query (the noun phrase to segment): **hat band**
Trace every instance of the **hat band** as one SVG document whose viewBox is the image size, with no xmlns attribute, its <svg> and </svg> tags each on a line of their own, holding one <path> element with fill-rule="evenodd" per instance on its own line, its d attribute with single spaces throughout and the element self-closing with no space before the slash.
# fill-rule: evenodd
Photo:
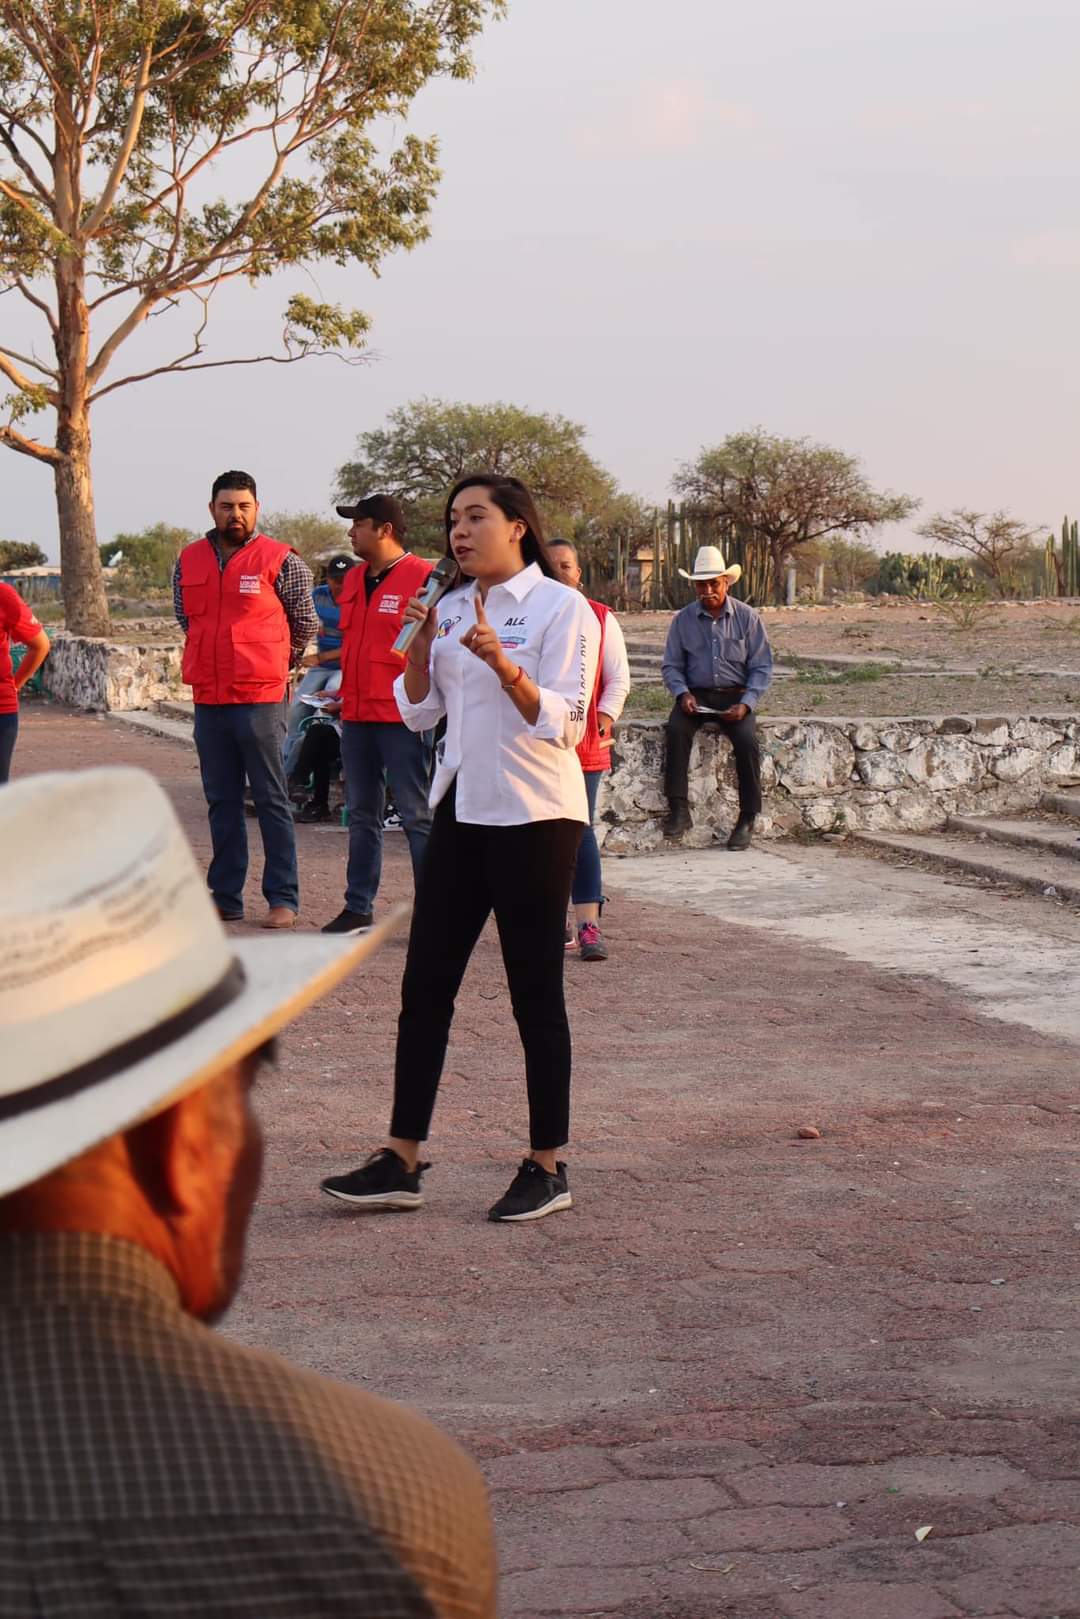
<svg viewBox="0 0 1080 1619">
<path fill-rule="evenodd" d="M 223 977 L 206 993 L 186 1008 L 141 1034 L 114 1047 L 85 1063 L 31 1089 L 0 1100 L 0 1122 L 71 1097 L 143 1061 L 190 1033 L 236 999 L 244 988 L 246 976 L 241 962 L 234 957 Z"/>
</svg>

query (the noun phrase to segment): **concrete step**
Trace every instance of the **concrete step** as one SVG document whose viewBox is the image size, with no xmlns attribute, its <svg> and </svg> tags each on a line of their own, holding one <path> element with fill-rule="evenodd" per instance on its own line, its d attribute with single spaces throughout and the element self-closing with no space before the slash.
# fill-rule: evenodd
<svg viewBox="0 0 1080 1619">
<path fill-rule="evenodd" d="M 952 814 L 948 818 L 948 830 L 965 833 L 978 839 L 1027 849 L 1080 862 L 1080 835 L 1075 825 L 1063 825 L 1059 822 L 1034 818 L 1009 819 Z"/>
<path fill-rule="evenodd" d="M 1040 803 L 1043 810 L 1057 814 L 1067 816 L 1080 822 L 1080 792 L 1052 791 L 1043 794 Z"/>
<path fill-rule="evenodd" d="M 978 841 L 965 834 L 914 834 L 858 831 L 850 834 L 849 842 L 860 848 L 883 855 L 912 857 L 947 869 L 965 872 L 989 880 L 1016 885 L 1038 893 L 1080 904 L 1080 871 L 1075 875 L 1060 861 L 1030 850 Z"/>
<path fill-rule="evenodd" d="M 192 719 L 172 717 L 163 713 L 145 710 L 115 710 L 110 712 L 109 718 L 127 725 L 133 729 L 146 732 L 194 746 L 194 733 Z"/>
<path fill-rule="evenodd" d="M 159 700 L 156 706 L 156 713 L 173 719 L 185 721 L 192 725 L 194 721 L 194 704 L 189 700 L 176 698 Z"/>
</svg>

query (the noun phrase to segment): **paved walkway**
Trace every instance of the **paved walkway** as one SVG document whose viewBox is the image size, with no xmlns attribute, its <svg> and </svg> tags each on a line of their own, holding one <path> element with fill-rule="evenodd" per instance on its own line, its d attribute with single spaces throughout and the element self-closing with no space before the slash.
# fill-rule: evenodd
<svg viewBox="0 0 1080 1619">
<path fill-rule="evenodd" d="M 567 965 L 577 1065 L 572 1212 L 526 1228 L 495 1228 L 482 1219 L 519 1155 L 524 1116 L 522 1067 L 494 940 L 485 935 L 463 989 L 431 1151 L 428 1203 L 419 1214 L 356 1218 L 318 1198 L 317 1179 L 378 1142 L 385 1121 L 402 945 L 395 944 L 285 1038 L 280 1069 L 260 1089 L 270 1146 L 245 1287 L 227 1330 L 317 1368 L 422 1407 L 462 1438 L 488 1469 L 499 1524 L 506 1619 L 577 1613 L 636 1619 L 1076 1619 L 1080 1614 L 1080 1202 L 1076 1189 L 1076 1046 L 1061 1037 L 985 1015 L 961 990 L 833 953 L 827 915 L 801 938 L 753 924 L 752 896 L 743 898 L 744 924 L 687 902 L 684 884 L 657 882 L 648 900 L 621 894 L 610 911 L 611 962 Z M 192 752 L 99 719 L 29 706 L 17 758 L 21 771 L 110 760 L 146 765 L 166 784 L 201 855 L 208 840 Z M 305 921 L 317 925 L 339 907 L 344 834 L 315 826 L 300 829 Z M 387 897 L 409 892 L 403 839 L 389 838 Z M 913 916 L 911 952 L 924 947 Z M 822 1139 L 796 1139 L 812 1123 Z"/>
</svg>

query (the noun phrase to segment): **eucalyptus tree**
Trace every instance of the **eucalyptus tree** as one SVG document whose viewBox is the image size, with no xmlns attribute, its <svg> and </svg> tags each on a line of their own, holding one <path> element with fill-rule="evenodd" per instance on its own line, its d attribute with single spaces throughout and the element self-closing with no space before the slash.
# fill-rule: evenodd
<svg viewBox="0 0 1080 1619">
<path fill-rule="evenodd" d="M 387 253 L 422 240 L 438 177 L 436 142 L 411 133 L 392 139 L 419 90 L 437 75 L 469 76 L 471 42 L 503 0 L 0 0 L 0 291 L 23 301 L 43 340 L 14 338 L 0 303 L 0 375 L 11 385 L 0 420 L 0 444 L 51 469 L 55 484 L 67 620 L 80 633 L 101 633 L 109 624 L 95 533 L 91 448 L 92 408 L 106 396 L 159 376 L 264 362 L 289 364 L 318 353 L 357 358 L 370 323 L 363 313 L 294 293 L 286 302 L 279 350 L 218 356 L 207 336 L 213 296 L 237 277 L 259 282 L 285 267 L 323 262 L 376 269 Z M 190 331 L 166 360 L 145 336 L 151 316 L 191 312 Z M 56 419 L 52 437 L 33 431 L 41 411 Z"/>
</svg>

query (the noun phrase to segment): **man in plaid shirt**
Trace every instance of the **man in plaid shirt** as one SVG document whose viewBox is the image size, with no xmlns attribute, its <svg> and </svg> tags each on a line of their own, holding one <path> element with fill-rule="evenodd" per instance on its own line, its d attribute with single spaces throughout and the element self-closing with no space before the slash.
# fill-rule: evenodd
<svg viewBox="0 0 1080 1619">
<path fill-rule="evenodd" d="M 222 920 L 242 921 L 248 855 L 243 796 L 245 777 L 250 784 L 264 848 L 263 892 L 269 908 L 262 926 L 287 929 L 295 924 L 300 903 L 294 827 L 282 759 L 287 681 L 319 627 L 312 600 L 312 572 L 295 550 L 257 531 L 259 506 L 254 478 L 234 469 L 215 479 L 210 506 L 215 528 L 183 549 L 173 574 L 174 610 L 186 637 L 182 678 L 192 686 L 195 708 L 195 736 L 214 849 L 207 880 Z"/>
</svg>

